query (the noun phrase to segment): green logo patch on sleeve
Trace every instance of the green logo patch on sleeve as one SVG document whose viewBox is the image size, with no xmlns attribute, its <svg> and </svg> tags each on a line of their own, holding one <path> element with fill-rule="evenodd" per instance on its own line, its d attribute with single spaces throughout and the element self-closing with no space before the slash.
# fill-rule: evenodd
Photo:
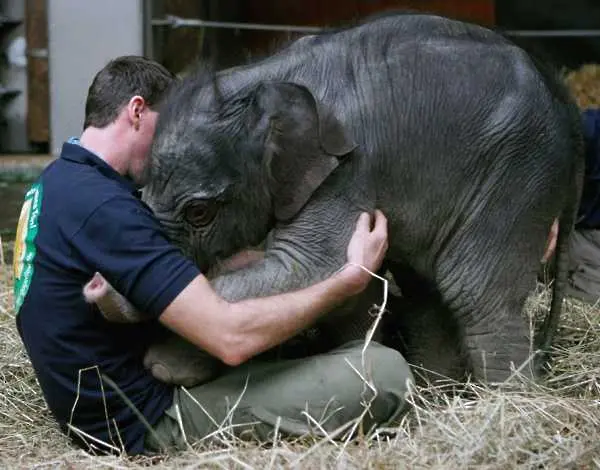
<svg viewBox="0 0 600 470">
<path fill-rule="evenodd" d="M 36 250 L 34 242 L 38 231 L 38 220 L 41 207 L 43 187 L 41 183 L 35 183 L 28 191 L 25 196 L 18 223 L 15 242 L 13 266 L 14 280 L 14 293 L 15 313 L 18 313 L 20 308 L 29 289 L 34 270 L 34 261 L 36 254 Z"/>
</svg>

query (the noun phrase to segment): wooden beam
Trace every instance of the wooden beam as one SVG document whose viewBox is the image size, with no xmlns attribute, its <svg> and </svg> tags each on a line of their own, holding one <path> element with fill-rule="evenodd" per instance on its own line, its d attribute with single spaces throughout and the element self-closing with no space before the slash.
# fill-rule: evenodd
<svg viewBox="0 0 600 470">
<path fill-rule="evenodd" d="M 48 65 L 47 0 L 26 0 L 25 11 L 25 29 L 28 52 L 27 79 L 27 134 L 30 141 L 36 143 L 47 143 L 49 139 L 49 84 Z"/>
</svg>

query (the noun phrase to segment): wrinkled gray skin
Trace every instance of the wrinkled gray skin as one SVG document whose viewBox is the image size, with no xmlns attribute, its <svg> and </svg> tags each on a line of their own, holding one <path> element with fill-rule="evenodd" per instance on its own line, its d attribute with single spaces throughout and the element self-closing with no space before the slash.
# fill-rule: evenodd
<svg viewBox="0 0 600 470">
<path fill-rule="evenodd" d="M 521 310 L 534 282 L 552 220 L 559 216 L 558 257 L 559 270 L 551 310 L 534 346 L 547 350 L 557 327 L 564 283 L 565 249 L 579 199 L 583 167 L 580 121 L 578 111 L 557 79 L 504 38 L 484 28 L 434 16 L 406 14 L 383 17 L 345 30 L 306 38 L 257 63 L 211 74 L 199 72 L 176 87 L 161 109 L 144 196 L 172 237 L 201 267 L 261 241 L 272 230 L 272 238 L 264 260 L 211 281 L 215 290 L 229 301 L 298 289 L 330 275 L 345 263 L 346 247 L 360 211 L 380 208 L 388 216 L 390 245 L 386 264 L 403 292 L 410 294 L 416 312 L 428 311 L 411 340 L 409 360 L 442 373 L 455 365 L 478 380 L 497 382 L 508 378 L 512 362 L 517 368 L 528 359 L 533 341 Z M 453 354 L 450 364 L 431 349 L 439 341 L 433 335 L 445 335 L 443 342 Z"/>
</svg>

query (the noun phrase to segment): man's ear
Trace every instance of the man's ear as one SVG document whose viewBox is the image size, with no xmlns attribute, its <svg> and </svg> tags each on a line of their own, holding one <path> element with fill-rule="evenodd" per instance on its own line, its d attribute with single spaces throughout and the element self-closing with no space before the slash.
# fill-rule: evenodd
<svg viewBox="0 0 600 470">
<path fill-rule="evenodd" d="M 145 101 L 143 97 L 136 95 L 129 100 L 127 107 L 129 120 L 131 121 L 136 130 L 139 130 L 140 126 L 141 115 L 143 111 L 147 106 Z"/>
<path fill-rule="evenodd" d="M 265 141 L 265 162 L 271 177 L 270 187 L 277 221 L 286 221 L 294 217 L 308 201 L 311 196 L 340 163 L 339 159 L 351 153 L 358 146 L 348 135 L 339 120 L 328 110 L 318 102 L 307 88 L 298 84 L 283 82 L 272 82 L 259 85 L 255 92 L 255 103 L 261 115 L 261 121 L 269 120 L 268 131 Z"/>
</svg>

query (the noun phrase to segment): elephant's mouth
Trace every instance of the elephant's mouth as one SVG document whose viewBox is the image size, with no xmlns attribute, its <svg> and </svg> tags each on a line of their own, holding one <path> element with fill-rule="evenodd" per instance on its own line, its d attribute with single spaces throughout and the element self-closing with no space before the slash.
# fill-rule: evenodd
<svg viewBox="0 0 600 470">
<path fill-rule="evenodd" d="M 208 263 L 203 263 L 201 264 L 196 262 L 196 264 L 200 271 L 204 276 L 208 275 L 208 274 L 210 270 L 210 265 L 209 267 Z"/>
<path fill-rule="evenodd" d="M 202 255 L 192 248 L 183 252 L 186 254 L 190 258 L 191 258 L 202 274 L 206 276 L 210 272 L 211 266 L 215 263 L 210 261 L 207 257 Z"/>
<path fill-rule="evenodd" d="M 231 257 L 223 255 L 219 253 L 209 259 L 205 258 L 201 260 L 197 258 L 194 258 L 196 264 L 201 271 L 203 275 L 210 279 L 222 274 L 227 271 L 232 270 Z"/>
</svg>

